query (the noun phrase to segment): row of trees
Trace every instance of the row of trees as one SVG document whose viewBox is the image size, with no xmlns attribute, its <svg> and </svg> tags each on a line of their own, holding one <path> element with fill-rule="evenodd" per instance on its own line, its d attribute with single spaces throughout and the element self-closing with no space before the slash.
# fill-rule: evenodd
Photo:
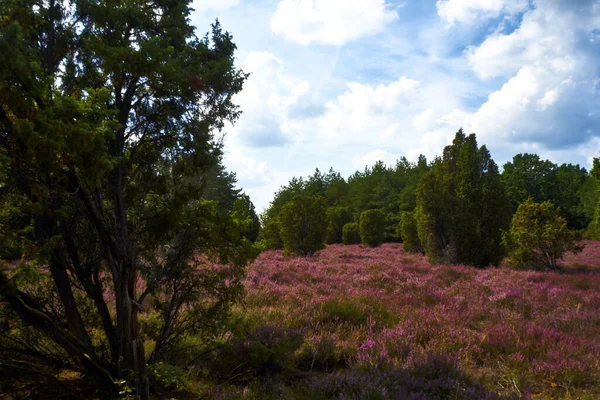
<svg viewBox="0 0 600 400">
<path fill-rule="evenodd" d="M 478 147 L 475 134 L 467 135 L 459 129 L 452 143 L 444 149 L 443 155 L 428 163 L 422 155 L 416 164 L 401 158 L 394 167 L 387 167 L 380 162 L 372 168 L 353 175 L 346 181 L 332 170 L 325 176 L 318 171 L 306 180 L 296 178 L 278 192 L 270 206 L 263 215 L 262 244 L 271 248 L 282 248 L 291 253 L 307 254 L 318 250 L 325 243 L 354 243 L 358 241 L 373 246 L 385 241 L 403 241 L 407 251 L 423 251 L 432 262 L 460 263 L 481 266 L 499 263 L 506 255 L 507 249 L 513 249 L 519 233 L 510 231 L 512 217 L 523 220 L 523 213 L 536 207 L 520 208 L 523 204 L 543 204 L 546 209 L 556 213 L 555 233 L 564 220 L 564 230 L 575 229 L 584 230 L 594 218 L 597 190 L 596 180 L 582 167 L 565 164 L 559 166 L 530 154 L 519 154 L 506 164 L 502 174 L 485 146 Z M 296 236 L 293 245 L 289 238 L 290 233 Z M 302 218 L 309 215 L 310 224 Z M 307 234 L 312 238 L 304 243 Z"/>
</svg>

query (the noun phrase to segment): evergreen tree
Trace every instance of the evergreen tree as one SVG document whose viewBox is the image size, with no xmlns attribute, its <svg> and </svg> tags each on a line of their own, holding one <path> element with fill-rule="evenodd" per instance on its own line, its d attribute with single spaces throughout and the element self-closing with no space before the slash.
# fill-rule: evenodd
<svg viewBox="0 0 600 400">
<path fill-rule="evenodd" d="M 422 177 L 417 189 L 417 220 L 419 237 L 429 259 L 433 262 L 461 263 L 478 266 L 484 266 L 497 263 L 502 259 L 503 251 L 500 242 L 502 229 L 507 229 L 510 218 L 510 207 L 501 182 L 497 166 L 491 158 L 485 146 L 479 148 L 474 134 L 467 136 L 459 129 L 452 144 L 444 149 L 443 158 L 436 160 L 433 169 Z"/>
<path fill-rule="evenodd" d="M 226 316 L 229 305 L 240 295 L 242 267 L 250 255 L 248 243 L 240 239 L 238 227 L 228 214 L 220 213 L 216 204 L 202 198 L 206 175 L 219 165 L 221 142 L 212 136 L 228 122 L 234 122 L 240 113 L 231 98 L 242 89 L 246 75 L 235 69 L 233 39 L 215 22 L 211 34 L 198 39 L 190 22 L 190 0 L 153 1 L 9 0 L 0 3 L 0 185 L 3 231 L 25 243 L 23 258 L 31 270 L 38 272 L 45 291 L 32 290 L 0 271 L 0 294 L 16 316 L 23 320 L 22 330 L 35 329 L 37 337 L 45 337 L 41 347 L 29 347 L 23 351 L 43 377 L 54 364 L 80 372 L 94 388 L 101 388 L 106 397 L 117 397 L 117 382 L 131 380 L 137 398 L 148 398 L 145 347 L 137 315 L 151 307 L 159 322 L 149 363 L 179 358 L 174 346 L 186 335 L 216 330 Z M 209 275 L 191 262 L 198 253 L 232 266 Z M 0 358 L 21 361 L 25 355 L 5 351 Z M 49 354 L 60 358 L 57 364 L 49 363 Z M 49 309 L 47 300 L 50 292 L 55 300 Z M 106 293 L 114 297 L 114 304 L 107 302 Z M 84 306 L 93 316 L 81 314 Z M 89 337 L 93 330 L 99 339 Z M 12 222 L 27 221 L 25 226 Z"/>
<path fill-rule="evenodd" d="M 311 255 L 324 247 L 326 231 L 326 203 L 324 198 L 320 196 L 300 196 L 295 197 L 289 202 L 284 205 L 278 218 L 281 238 L 285 252 L 289 254 L 302 255 Z"/>
<path fill-rule="evenodd" d="M 401 214 L 399 225 L 398 224 L 399 235 L 401 238 L 403 245 L 404 251 L 411 253 L 421 252 L 422 248 L 421 243 L 418 236 L 418 232 L 417 223 L 414 212 L 410 212 L 403 211 Z"/>
<path fill-rule="evenodd" d="M 365 245 L 371 247 L 376 247 L 385 241 L 385 233 L 386 223 L 385 214 L 380 210 L 366 210 L 361 213 L 359 226 L 361 242 Z"/>
<path fill-rule="evenodd" d="M 258 237 L 260 228 L 260 221 L 255 211 L 255 208 L 248 195 L 242 194 L 234 203 L 232 209 L 232 217 L 242 225 L 242 235 L 252 242 L 256 241 Z"/>
<path fill-rule="evenodd" d="M 345 224 L 352 221 L 352 216 L 350 212 L 345 208 L 340 206 L 335 206 L 327 209 L 327 240 L 326 238 L 327 244 L 342 243 L 343 237 L 343 228 Z"/>
<path fill-rule="evenodd" d="M 359 223 L 351 222 L 343 225 L 343 237 L 342 242 L 347 245 L 354 244 L 360 244 L 361 242 Z"/>
</svg>

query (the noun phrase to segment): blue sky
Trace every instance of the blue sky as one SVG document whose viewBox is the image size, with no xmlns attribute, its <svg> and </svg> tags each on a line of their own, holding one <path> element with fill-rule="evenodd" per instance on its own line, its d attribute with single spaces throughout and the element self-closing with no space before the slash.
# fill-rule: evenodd
<svg viewBox="0 0 600 400">
<path fill-rule="evenodd" d="M 236 65 L 252 74 L 236 100 L 244 113 L 235 126 L 226 126 L 226 166 L 237 173 L 239 184 L 262 212 L 278 189 L 294 176 L 307 176 L 317 168 L 326 171 L 331 167 L 346 176 L 380 160 L 392 165 L 401 155 L 413 161 L 422 153 L 429 158 L 439 154 L 460 127 L 477 134 L 479 144 L 486 144 L 499 165 L 521 152 L 534 152 L 557 163 L 569 162 L 589 166 L 593 156 L 600 156 L 600 0 L 194 0 L 192 20 L 201 36 L 217 17 L 238 46 Z"/>
</svg>

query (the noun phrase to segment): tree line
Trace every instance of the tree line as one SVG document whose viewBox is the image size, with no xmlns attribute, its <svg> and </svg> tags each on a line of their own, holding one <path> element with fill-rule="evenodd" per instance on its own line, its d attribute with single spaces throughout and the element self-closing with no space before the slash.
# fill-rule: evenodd
<svg viewBox="0 0 600 400">
<path fill-rule="evenodd" d="M 598 198 L 597 161 L 591 174 L 582 166 L 569 164 L 557 165 L 534 154 L 518 154 L 500 170 L 485 146 L 478 146 L 475 134 L 466 135 L 461 128 L 456 134 L 452 144 L 444 148 L 442 155 L 429 162 L 422 154 L 415 163 L 403 157 L 390 167 L 380 161 L 350 176 L 347 180 L 332 169 L 326 175 L 317 170 L 307 178 L 294 178 L 279 190 L 262 216 L 261 245 L 265 248 L 282 249 L 295 254 L 312 254 L 326 244 L 363 242 L 368 245 L 376 245 L 383 242 L 402 242 L 408 251 L 423 251 L 432 262 L 444 262 L 483 266 L 500 263 L 510 248 L 507 237 L 513 217 L 518 217 L 517 212 L 524 203 L 546 204 L 565 225 L 565 230 L 577 232 L 580 237 L 597 238 Z"/>
</svg>

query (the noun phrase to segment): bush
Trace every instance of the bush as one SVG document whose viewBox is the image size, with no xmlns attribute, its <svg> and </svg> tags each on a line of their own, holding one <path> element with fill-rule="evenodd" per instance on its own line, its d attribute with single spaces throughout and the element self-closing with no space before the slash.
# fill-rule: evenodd
<svg viewBox="0 0 600 400">
<path fill-rule="evenodd" d="M 343 207 L 335 206 L 337 207 L 332 207 L 327 210 L 327 231 L 326 240 L 328 244 L 342 243 L 343 239 L 343 228 L 345 224 L 352 221 L 352 216 L 348 210 Z"/>
<path fill-rule="evenodd" d="M 279 218 L 280 233 L 285 252 L 289 254 L 304 255 L 310 255 L 323 248 L 325 239 L 326 229 L 326 203 L 324 198 L 320 196 L 297 196 L 283 206 Z"/>
<path fill-rule="evenodd" d="M 399 235 L 403 243 L 403 247 L 406 252 L 412 253 L 421 252 L 422 248 L 420 240 L 418 236 L 417 222 L 415 216 L 414 212 L 402 212 L 400 216 L 400 221 L 398 225 Z"/>
<path fill-rule="evenodd" d="M 576 243 L 577 233 L 568 229 L 566 219 L 560 216 L 557 208 L 550 202 L 536 203 L 531 198 L 520 204 L 512 220 L 510 231 L 503 234 L 503 240 L 509 251 L 509 263 L 512 267 L 520 269 L 534 269 L 539 270 L 548 269 L 557 270 L 558 263 L 566 252 L 580 252 L 584 247 Z"/>
<path fill-rule="evenodd" d="M 385 215 L 381 210 L 365 210 L 360 217 L 360 235 L 362 243 L 370 247 L 376 247 L 382 243 L 385 239 L 386 220 Z"/>
<path fill-rule="evenodd" d="M 277 218 L 272 217 L 263 219 L 262 228 L 259 235 L 259 245 L 262 250 L 273 249 L 283 249 L 283 244 L 280 233 L 280 226 Z"/>
<path fill-rule="evenodd" d="M 343 241 L 342 239 L 343 244 L 357 244 L 361 243 L 361 240 L 359 226 L 356 222 L 352 222 L 344 225 L 343 228 Z"/>
</svg>

